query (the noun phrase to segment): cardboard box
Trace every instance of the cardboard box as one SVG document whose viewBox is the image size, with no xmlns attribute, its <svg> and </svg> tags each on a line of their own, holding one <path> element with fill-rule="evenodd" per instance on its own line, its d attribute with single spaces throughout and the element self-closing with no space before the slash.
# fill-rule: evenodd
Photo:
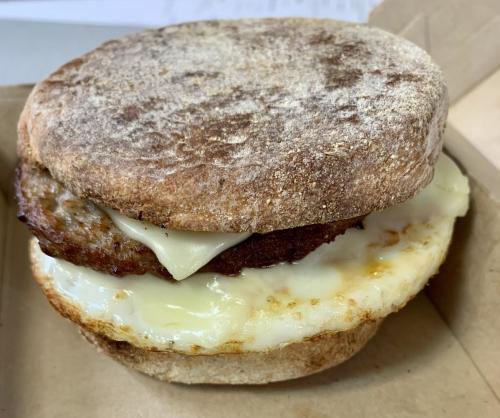
<svg viewBox="0 0 500 418">
<path fill-rule="evenodd" d="M 486 0 L 472 4 L 461 0 L 412 2 L 388 0 L 372 13 L 372 23 L 403 34 L 428 49 L 442 65 L 450 81 L 450 92 L 454 102 L 446 135 L 446 146 L 472 178 L 472 204 L 468 216 L 458 222 L 449 258 L 429 288 L 400 312 L 388 318 L 377 335 L 362 352 L 343 365 L 304 379 L 258 387 L 192 386 L 162 383 L 127 369 L 100 355 L 78 335 L 75 328 L 52 310 L 30 276 L 26 247 L 29 232 L 16 220 L 11 185 L 15 154 L 15 123 L 30 86 L 0 88 L 0 307 L 0 417 L 234 417 L 295 417 L 307 418 L 375 416 L 392 417 L 500 417 L 500 318 L 498 314 L 500 294 L 500 179 L 498 150 L 500 77 L 496 72 L 500 66 L 500 32 L 498 2 Z M 481 128 L 476 127 L 478 114 L 481 119 Z"/>
</svg>

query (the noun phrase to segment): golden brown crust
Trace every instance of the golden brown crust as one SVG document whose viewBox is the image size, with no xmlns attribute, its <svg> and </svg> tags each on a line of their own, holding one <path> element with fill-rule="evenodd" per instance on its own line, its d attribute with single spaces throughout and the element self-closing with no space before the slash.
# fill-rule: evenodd
<svg viewBox="0 0 500 418">
<path fill-rule="evenodd" d="M 428 184 L 441 144 L 441 135 L 447 111 L 447 96 L 442 74 L 426 53 L 413 44 L 377 29 L 329 20 L 299 19 L 263 19 L 255 20 L 198 22 L 151 30 L 110 42 L 67 64 L 35 87 L 27 102 L 19 123 L 19 152 L 22 158 L 46 166 L 54 177 L 79 196 L 119 210 L 129 216 L 146 219 L 158 225 L 187 230 L 263 232 L 350 218 L 379 210 L 410 198 Z"/>
<path fill-rule="evenodd" d="M 95 345 L 105 353 L 124 365 L 164 381 L 192 384 L 261 384 L 303 377 L 342 363 L 361 350 L 376 332 L 381 321 L 365 321 L 352 330 L 341 332 L 320 334 L 308 339 L 266 352 L 206 355 L 188 355 L 165 351 L 144 350 L 125 342 L 115 341 L 81 327 L 81 332 L 87 340 Z"/>
</svg>

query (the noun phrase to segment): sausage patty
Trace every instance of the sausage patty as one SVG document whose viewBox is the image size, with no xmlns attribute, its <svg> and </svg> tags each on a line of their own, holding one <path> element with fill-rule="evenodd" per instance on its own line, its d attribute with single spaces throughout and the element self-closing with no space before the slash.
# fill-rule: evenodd
<svg viewBox="0 0 500 418">
<path fill-rule="evenodd" d="M 31 164 L 21 163 L 17 169 L 16 193 L 18 201 L 18 218 L 27 224 L 39 241 L 41 249 L 50 256 L 64 259 L 77 265 L 85 266 L 117 276 L 150 273 L 167 278 L 171 276 L 158 260 L 153 251 L 139 242 L 129 238 L 117 228 L 107 214 L 90 201 L 78 198 L 52 177 L 46 169 Z M 322 244 L 333 241 L 337 235 L 344 233 L 350 227 L 360 225 L 362 218 L 358 217 L 326 224 L 318 224 L 252 235 L 244 241 L 218 255 L 198 271 L 205 272 L 216 272 L 229 275 L 237 274 L 245 267 L 266 267 L 282 262 L 291 262 L 299 260 Z"/>
</svg>

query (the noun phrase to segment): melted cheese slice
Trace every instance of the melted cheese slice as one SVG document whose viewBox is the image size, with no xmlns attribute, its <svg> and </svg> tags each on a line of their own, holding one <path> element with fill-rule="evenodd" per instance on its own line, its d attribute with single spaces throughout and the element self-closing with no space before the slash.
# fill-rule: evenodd
<svg viewBox="0 0 500 418">
<path fill-rule="evenodd" d="M 258 351 L 272 349 L 326 331 L 339 331 L 351 329 L 367 318 L 381 318 L 399 309 L 421 289 L 443 261 L 451 238 L 455 218 L 466 213 L 468 205 L 468 181 L 449 158 L 443 155 L 438 162 L 434 180 L 422 193 L 407 202 L 364 218 L 364 229 L 351 229 L 331 243 L 322 245 L 299 262 L 260 269 L 244 269 L 239 276 L 231 277 L 211 273 L 195 274 L 187 280 L 176 283 L 148 275 L 118 278 L 52 258 L 42 253 L 36 243 L 33 252 L 35 268 L 45 276 L 44 287 L 60 296 L 62 300 L 78 309 L 85 324 L 92 329 L 96 319 L 107 324 L 101 328 L 110 338 L 127 341 L 139 347 L 174 350 L 179 352 L 211 354 L 243 350 Z"/>
<path fill-rule="evenodd" d="M 156 255 L 160 263 L 167 269 L 174 279 L 182 280 L 188 277 L 198 270 L 220 253 L 246 239 L 251 233 L 216 233 L 183 231 L 161 228 L 148 222 L 128 218 L 109 208 L 102 209 L 110 216 L 114 223 L 125 235 L 142 243 L 152 250 Z"/>
</svg>

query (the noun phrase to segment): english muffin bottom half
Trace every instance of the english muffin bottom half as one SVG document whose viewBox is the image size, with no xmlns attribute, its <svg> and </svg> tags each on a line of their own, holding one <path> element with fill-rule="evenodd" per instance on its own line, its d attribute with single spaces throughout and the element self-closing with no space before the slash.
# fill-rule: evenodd
<svg viewBox="0 0 500 418">
<path fill-rule="evenodd" d="M 447 92 L 441 72 L 424 51 L 407 41 L 375 28 L 330 20 L 286 18 L 195 22 L 146 31 L 108 42 L 65 65 L 33 88 L 19 121 L 17 182 L 18 214 L 35 235 L 30 244 L 32 272 L 51 304 L 64 316 L 77 324 L 86 339 L 121 363 L 163 380 L 188 383 L 259 384 L 301 377 L 338 364 L 358 352 L 375 333 L 383 318 L 404 306 L 437 271 L 446 254 L 456 217 L 467 213 L 468 182 L 450 158 L 440 153 L 447 110 Z"/>
</svg>

